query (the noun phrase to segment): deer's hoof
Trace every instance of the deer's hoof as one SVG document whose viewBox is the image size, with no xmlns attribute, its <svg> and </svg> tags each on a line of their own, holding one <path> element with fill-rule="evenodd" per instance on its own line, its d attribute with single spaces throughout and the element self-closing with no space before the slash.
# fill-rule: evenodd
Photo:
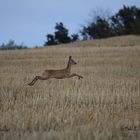
<svg viewBox="0 0 140 140">
<path fill-rule="evenodd" d="M 77 79 L 82 79 L 84 77 L 81 76 Z"/>
<path fill-rule="evenodd" d="M 34 85 L 30 83 L 27 85 L 32 86 Z"/>
</svg>

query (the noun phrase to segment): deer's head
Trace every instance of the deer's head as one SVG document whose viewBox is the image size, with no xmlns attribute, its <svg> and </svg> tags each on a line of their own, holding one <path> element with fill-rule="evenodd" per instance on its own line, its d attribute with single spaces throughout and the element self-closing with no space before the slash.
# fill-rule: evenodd
<svg viewBox="0 0 140 140">
<path fill-rule="evenodd" d="M 72 56 L 69 56 L 69 64 L 74 65 L 78 64 L 72 59 Z"/>
</svg>

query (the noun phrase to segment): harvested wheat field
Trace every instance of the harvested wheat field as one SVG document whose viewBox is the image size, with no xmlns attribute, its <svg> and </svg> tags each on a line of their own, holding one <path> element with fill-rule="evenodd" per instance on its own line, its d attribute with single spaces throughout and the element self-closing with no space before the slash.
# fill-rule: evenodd
<svg viewBox="0 0 140 140">
<path fill-rule="evenodd" d="M 92 45 L 90 40 L 90 44 L 83 42 L 83 44 L 88 44 L 80 46 L 81 42 L 76 45 L 80 47 L 74 47 L 76 44 L 71 44 L 66 47 L 62 46 L 41 48 L 39 49 L 33 49 L 9 51 L 0 51 L 0 139 L 3 140 L 77 140 L 130 140 L 140 139 L 140 44 L 135 45 L 135 43 L 131 46 L 122 45 L 118 46 L 111 46 L 107 47 L 104 44 L 100 47 Z M 66 67 L 70 54 L 77 63 L 77 65 L 73 66 L 71 71 L 83 76 L 84 78 L 80 80 L 76 77 L 65 79 L 52 79 L 40 81 L 37 81 L 34 86 L 28 86 L 28 82 L 30 82 L 35 75 L 39 75 L 44 69 L 60 69 Z M 119 39 L 117 43 L 121 43 Z"/>
</svg>

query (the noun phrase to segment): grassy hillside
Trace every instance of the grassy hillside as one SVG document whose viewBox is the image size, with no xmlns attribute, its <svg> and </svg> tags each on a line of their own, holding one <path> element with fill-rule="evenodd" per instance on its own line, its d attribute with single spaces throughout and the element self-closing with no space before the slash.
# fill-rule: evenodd
<svg viewBox="0 0 140 140">
<path fill-rule="evenodd" d="M 85 47 L 89 46 L 90 47 L 106 47 L 104 46 L 109 47 L 117 47 L 115 46 L 119 47 L 122 46 L 120 47 L 131 46 L 139 46 L 140 44 L 140 36 L 132 35 L 128 35 L 126 36 L 121 36 L 108 38 L 102 39 L 97 39 L 86 41 L 81 41 L 77 43 L 76 41 L 76 43 L 72 43 L 67 45 L 62 45 L 65 46 L 70 46 Z"/>
<path fill-rule="evenodd" d="M 86 44 L 86 42 L 79 43 L 81 47 L 49 47 L 38 49 L 34 49 L 17 51 L 0 51 L 0 140 L 39 140 L 91 140 L 96 139 L 103 140 L 112 139 L 116 140 L 121 139 L 131 140 L 140 139 L 140 44 L 133 47 L 128 46 L 124 47 L 119 46 L 117 47 L 105 47 L 95 47 L 92 43 Z M 75 78 L 59 80 L 55 79 L 51 79 L 46 81 L 38 81 L 33 87 L 29 87 L 26 83 L 30 82 L 35 75 L 39 75 L 44 69 L 59 69 L 65 67 L 67 63 L 69 55 L 72 55 L 74 60 L 79 64 L 73 67 L 72 72 L 78 73 L 85 78 L 81 80 Z"/>
</svg>

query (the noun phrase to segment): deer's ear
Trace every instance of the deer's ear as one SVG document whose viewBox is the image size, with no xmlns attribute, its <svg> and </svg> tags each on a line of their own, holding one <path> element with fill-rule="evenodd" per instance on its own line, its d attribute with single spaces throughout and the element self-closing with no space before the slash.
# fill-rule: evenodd
<svg viewBox="0 0 140 140">
<path fill-rule="evenodd" d="M 70 59 L 73 57 L 69 56 L 69 60 Z"/>
</svg>

